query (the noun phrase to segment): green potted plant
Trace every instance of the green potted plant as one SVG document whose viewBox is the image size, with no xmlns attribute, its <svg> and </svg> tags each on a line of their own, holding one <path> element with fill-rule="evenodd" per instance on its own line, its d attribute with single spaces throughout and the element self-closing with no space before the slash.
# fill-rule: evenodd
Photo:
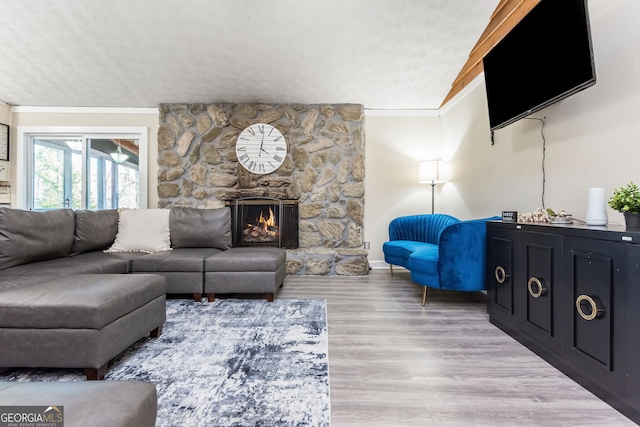
<svg viewBox="0 0 640 427">
<path fill-rule="evenodd" d="M 631 182 L 624 187 L 615 188 L 613 194 L 609 200 L 608 203 L 611 208 L 615 210 L 623 213 L 627 227 L 632 228 L 640 228 L 640 188 L 635 183 Z"/>
</svg>

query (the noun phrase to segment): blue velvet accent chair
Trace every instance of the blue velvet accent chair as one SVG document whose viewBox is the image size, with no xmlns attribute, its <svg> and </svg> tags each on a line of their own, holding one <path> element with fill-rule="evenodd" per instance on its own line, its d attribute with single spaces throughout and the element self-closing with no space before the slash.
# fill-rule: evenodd
<svg viewBox="0 0 640 427">
<path fill-rule="evenodd" d="M 427 288 L 431 288 L 464 291 L 478 291 L 486 289 L 485 276 L 486 252 L 486 220 L 499 217 L 462 221 L 446 214 L 426 214 L 400 217 L 392 220 L 389 226 L 389 240 L 383 244 L 384 259 L 390 266 L 393 276 L 393 265 L 402 266 L 410 271 L 412 281 L 424 287 L 423 291 L 422 306 L 426 303 Z"/>
</svg>

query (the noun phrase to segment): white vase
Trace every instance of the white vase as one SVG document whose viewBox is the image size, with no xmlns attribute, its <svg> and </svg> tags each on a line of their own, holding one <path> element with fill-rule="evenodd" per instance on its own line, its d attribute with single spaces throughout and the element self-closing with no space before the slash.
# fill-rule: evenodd
<svg viewBox="0 0 640 427">
<path fill-rule="evenodd" d="M 606 208 L 605 189 L 601 187 L 588 188 L 588 202 L 586 218 L 586 225 L 598 226 L 607 225 L 608 219 Z"/>
</svg>

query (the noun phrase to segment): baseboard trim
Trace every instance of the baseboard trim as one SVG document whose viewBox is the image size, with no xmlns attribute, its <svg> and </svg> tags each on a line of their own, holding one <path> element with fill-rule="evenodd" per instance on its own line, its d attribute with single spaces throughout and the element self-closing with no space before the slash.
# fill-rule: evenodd
<svg viewBox="0 0 640 427">
<path fill-rule="evenodd" d="M 389 264 L 384 261 L 380 260 L 369 260 L 369 265 L 371 269 L 388 269 L 390 268 Z M 407 270 L 403 267 L 394 265 L 392 269 L 400 271 Z"/>
</svg>

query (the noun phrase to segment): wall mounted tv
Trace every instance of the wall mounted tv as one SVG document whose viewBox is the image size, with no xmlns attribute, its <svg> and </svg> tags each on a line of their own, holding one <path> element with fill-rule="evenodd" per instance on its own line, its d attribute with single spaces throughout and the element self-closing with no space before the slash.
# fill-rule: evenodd
<svg viewBox="0 0 640 427">
<path fill-rule="evenodd" d="M 541 0 L 508 34 L 485 55 L 483 62 L 491 130 L 499 129 L 595 84 L 596 80 L 587 4 L 587 0 Z"/>
</svg>

